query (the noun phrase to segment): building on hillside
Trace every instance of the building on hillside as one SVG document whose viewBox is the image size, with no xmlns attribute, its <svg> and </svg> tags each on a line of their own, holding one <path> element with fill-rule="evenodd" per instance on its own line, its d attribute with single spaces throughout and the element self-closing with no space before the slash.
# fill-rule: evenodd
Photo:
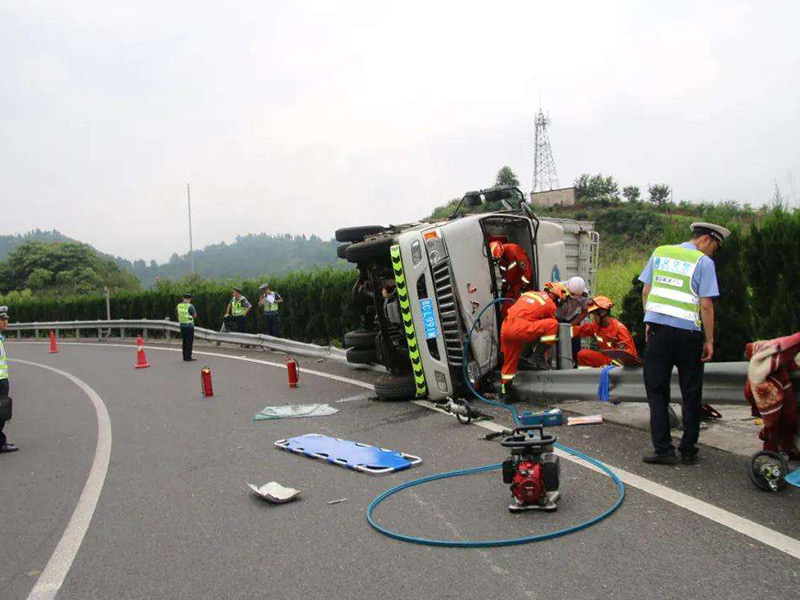
<svg viewBox="0 0 800 600">
<path fill-rule="evenodd" d="M 575 187 L 568 187 L 539 192 L 531 192 L 530 197 L 531 203 L 535 206 L 549 207 L 558 205 L 565 206 L 574 206 L 577 202 Z"/>
</svg>

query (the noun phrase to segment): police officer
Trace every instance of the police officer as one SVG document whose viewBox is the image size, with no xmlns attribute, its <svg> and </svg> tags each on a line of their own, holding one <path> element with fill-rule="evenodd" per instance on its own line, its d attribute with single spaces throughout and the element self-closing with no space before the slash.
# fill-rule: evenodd
<svg viewBox="0 0 800 600">
<path fill-rule="evenodd" d="M 259 287 L 260 293 L 258 304 L 263 307 L 265 322 L 266 320 L 266 334 L 275 337 L 279 337 L 279 305 L 283 300 L 279 293 L 270 290 L 268 283 L 264 283 Z"/>
<path fill-rule="evenodd" d="M 7 439 L 3 431 L 6 421 L 11 419 L 11 400 L 9 396 L 9 389 L 7 357 L 4 342 L 5 338 L 2 334 L 6 329 L 8 322 L 8 308 L 5 306 L 0 306 L 0 453 L 8 453 L 17 451 L 18 447 L 13 444 L 7 442 Z"/>
<path fill-rule="evenodd" d="M 667 245 L 656 248 L 638 279 L 644 283 L 643 302 L 645 308 L 646 342 L 643 373 L 650 411 L 650 425 L 654 453 L 643 456 L 644 463 L 675 464 L 678 460 L 671 438 L 668 407 L 672 367 L 677 366 L 682 399 L 683 435 L 679 447 L 682 464 L 696 464 L 698 460 L 698 447 L 704 364 L 712 359 L 714 351 L 714 312 L 713 299 L 719 296 L 715 265 L 711 258 L 731 232 L 727 229 L 714 224 L 698 222 L 691 225 L 692 239 L 679 245 Z"/>
<path fill-rule="evenodd" d="M 235 325 L 237 332 L 246 333 L 247 327 L 247 316 L 252 306 L 246 297 L 242 295 L 242 291 L 240 287 L 233 287 L 233 292 L 232 297 L 226 309 L 225 317 L 231 317 Z"/>
<path fill-rule="evenodd" d="M 194 325 L 197 318 L 197 312 L 192 302 L 192 294 L 188 293 L 183 295 L 183 301 L 177 305 L 176 311 L 181 330 L 183 361 L 195 361 L 196 359 L 192 357 L 192 353 L 194 336 Z"/>
</svg>

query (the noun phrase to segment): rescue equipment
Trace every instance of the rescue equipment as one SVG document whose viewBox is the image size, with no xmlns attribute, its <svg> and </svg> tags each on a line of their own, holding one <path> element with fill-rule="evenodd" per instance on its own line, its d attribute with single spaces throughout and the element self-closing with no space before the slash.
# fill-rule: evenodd
<svg viewBox="0 0 800 600">
<path fill-rule="evenodd" d="M 616 474 L 603 463 L 569 447 L 554 443 L 554 449 L 569 454 L 589 463 L 610 477 L 617 487 L 619 493 L 614 505 L 595 516 L 578 524 L 547 533 L 507 539 L 471 540 L 447 540 L 417 537 L 390 530 L 377 523 L 374 517 L 374 512 L 378 505 L 387 498 L 405 489 L 433 481 L 465 475 L 482 473 L 502 468 L 503 463 L 493 464 L 432 475 L 398 485 L 382 493 L 371 502 L 367 509 L 367 519 L 370 525 L 379 532 L 394 539 L 419 544 L 443 547 L 497 547 L 537 542 L 567 535 L 588 528 L 609 516 L 621 506 L 625 496 L 625 486 Z M 467 368 L 470 342 L 477 323 L 485 312 L 496 304 L 507 300 L 499 297 L 485 306 L 474 322 L 468 333 L 462 356 L 462 370 L 467 387 L 473 395 L 484 403 L 503 408 L 511 412 L 515 425 L 520 426 L 520 416 L 514 406 L 490 400 L 476 391 L 469 380 Z M 540 477 L 543 477 L 540 466 Z"/>
<path fill-rule="evenodd" d="M 138 334 L 137 339 L 137 363 L 135 366 L 136 369 L 148 368 L 150 366 L 147 359 L 144 349 L 144 342 L 142 336 Z"/>
<path fill-rule="evenodd" d="M 510 512 L 519 512 L 530 510 L 556 511 L 557 506 L 560 469 L 558 456 L 553 453 L 556 436 L 544 433 L 544 428 L 540 425 L 517 427 L 511 435 L 501 441 L 501 445 L 511 450 L 511 456 L 504 461 L 502 469 L 504 483 L 509 484 L 513 498 L 508 508 Z"/>
<path fill-rule="evenodd" d="M 295 388 L 298 386 L 299 378 L 299 365 L 295 359 L 291 357 L 287 357 L 286 361 L 289 387 L 291 388 Z"/>
<path fill-rule="evenodd" d="M 204 397 L 213 397 L 213 388 L 212 381 L 211 370 L 207 365 L 200 370 L 201 384 L 201 390 Z"/>
<path fill-rule="evenodd" d="M 380 448 L 356 442 L 313 433 L 276 441 L 274 445 L 281 449 L 291 451 L 312 458 L 324 460 L 331 464 L 369 474 L 383 474 L 403 470 L 417 465 L 423 462 L 421 458 L 394 450 Z"/>
<path fill-rule="evenodd" d="M 57 344 L 56 336 L 54 331 L 50 330 L 49 334 L 50 348 L 49 353 L 58 353 L 59 351 Z"/>
</svg>

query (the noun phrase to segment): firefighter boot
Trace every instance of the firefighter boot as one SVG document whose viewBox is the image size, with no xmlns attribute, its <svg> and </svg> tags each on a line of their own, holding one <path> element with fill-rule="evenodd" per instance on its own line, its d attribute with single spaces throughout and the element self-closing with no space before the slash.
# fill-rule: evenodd
<svg viewBox="0 0 800 600">
<path fill-rule="evenodd" d="M 507 404 L 518 403 L 521 399 L 518 392 L 514 386 L 512 381 L 506 381 L 501 384 L 501 401 Z"/>
</svg>

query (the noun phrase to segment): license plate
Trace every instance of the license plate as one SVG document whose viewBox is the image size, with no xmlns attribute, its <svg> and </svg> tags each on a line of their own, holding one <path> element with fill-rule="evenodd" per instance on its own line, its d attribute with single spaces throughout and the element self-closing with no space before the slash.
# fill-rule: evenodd
<svg viewBox="0 0 800 600">
<path fill-rule="evenodd" d="M 425 336 L 426 340 L 438 337 L 439 333 L 432 299 L 421 299 L 420 304 L 422 319 L 425 332 Z"/>
</svg>

